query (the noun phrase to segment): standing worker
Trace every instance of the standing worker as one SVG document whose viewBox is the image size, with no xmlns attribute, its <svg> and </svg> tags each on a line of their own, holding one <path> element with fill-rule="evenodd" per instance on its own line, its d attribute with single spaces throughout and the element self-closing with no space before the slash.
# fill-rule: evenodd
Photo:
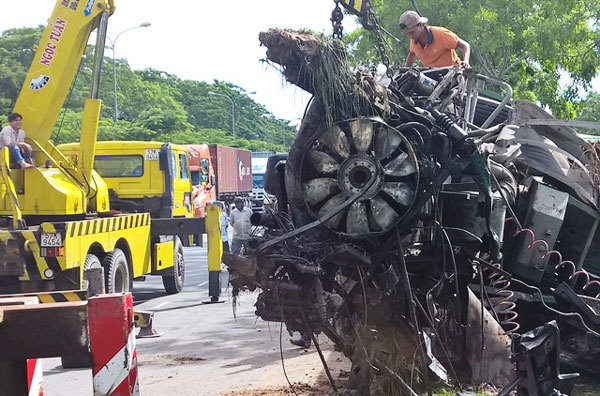
<svg viewBox="0 0 600 396">
<path fill-rule="evenodd" d="M 425 67 L 444 67 L 457 65 L 463 68 L 468 68 L 470 59 L 470 47 L 469 43 L 461 39 L 453 32 L 443 27 L 433 26 L 427 26 L 428 19 L 419 15 L 414 11 L 406 11 L 400 17 L 399 22 L 399 26 L 410 39 L 410 45 L 409 54 L 406 60 L 406 67 L 412 67 L 416 56 Z M 460 59 L 456 52 L 457 47 L 461 49 L 463 54 L 463 60 Z"/>
<path fill-rule="evenodd" d="M 231 211 L 229 223 L 233 228 L 231 251 L 234 254 L 240 254 L 243 245 L 245 251 L 247 248 L 247 242 L 249 238 L 251 230 L 251 220 L 252 210 L 244 206 L 244 200 L 240 197 L 236 197 L 234 200 L 235 208 Z"/>
</svg>

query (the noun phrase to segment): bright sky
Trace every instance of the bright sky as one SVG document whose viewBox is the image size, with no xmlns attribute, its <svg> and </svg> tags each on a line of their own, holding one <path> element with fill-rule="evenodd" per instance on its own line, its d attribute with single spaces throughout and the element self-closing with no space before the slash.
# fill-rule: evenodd
<svg viewBox="0 0 600 396">
<path fill-rule="evenodd" d="M 285 82 L 280 73 L 259 61 L 266 56 L 266 48 L 259 45 L 258 33 L 273 27 L 298 29 L 308 28 L 318 32 L 331 33 L 330 15 L 334 5 L 334 0 L 260 0 L 256 1 L 234 0 L 116 0 L 117 11 L 109 20 L 108 36 L 113 39 L 124 30 L 149 21 L 151 26 L 130 31 L 120 36 L 116 43 L 116 56 L 127 60 L 134 70 L 150 67 L 171 73 L 181 78 L 211 82 L 215 79 L 230 82 L 250 92 L 255 91 L 254 100 L 262 104 L 277 117 L 291 120 L 294 124 L 298 123 L 309 97 L 306 92 Z M 1 0 L 0 11 L 0 31 L 17 27 L 34 27 L 40 24 L 45 25 L 56 2 L 52 0 L 27 0 L 22 2 Z M 345 32 L 356 29 L 354 17 L 346 16 L 344 20 Z M 112 52 L 108 49 L 105 56 L 112 56 Z"/>
</svg>

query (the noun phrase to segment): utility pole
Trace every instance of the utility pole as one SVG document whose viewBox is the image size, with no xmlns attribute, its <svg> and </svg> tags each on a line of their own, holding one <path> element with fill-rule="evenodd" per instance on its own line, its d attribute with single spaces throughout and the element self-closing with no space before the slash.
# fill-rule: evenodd
<svg viewBox="0 0 600 396">
<path fill-rule="evenodd" d="M 122 31 L 116 36 L 114 40 L 112 40 L 107 35 L 107 39 L 110 41 L 113 54 L 113 86 L 114 90 L 113 94 L 114 98 L 114 122 L 118 122 L 118 102 L 117 95 L 116 60 L 115 47 L 117 40 L 121 34 L 134 29 L 148 27 L 152 24 L 148 22 L 144 22 L 139 25 L 131 28 L 126 29 Z"/>
</svg>

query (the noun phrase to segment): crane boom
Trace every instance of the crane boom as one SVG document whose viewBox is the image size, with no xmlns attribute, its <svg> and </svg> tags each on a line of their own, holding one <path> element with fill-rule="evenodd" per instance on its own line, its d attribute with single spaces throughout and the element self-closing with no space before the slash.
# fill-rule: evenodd
<svg viewBox="0 0 600 396">
<path fill-rule="evenodd" d="M 46 27 L 32 63 L 25 79 L 15 106 L 14 111 L 23 115 L 23 128 L 27 133 L 28 137 L 34 140 L 43 147 L 46 147 L 56 121 L 76 72 L 92 31 L 98 26 L 103 15 L 114 13 L 114 0 L 57 0 L 56 4 Z"/>
</svg>

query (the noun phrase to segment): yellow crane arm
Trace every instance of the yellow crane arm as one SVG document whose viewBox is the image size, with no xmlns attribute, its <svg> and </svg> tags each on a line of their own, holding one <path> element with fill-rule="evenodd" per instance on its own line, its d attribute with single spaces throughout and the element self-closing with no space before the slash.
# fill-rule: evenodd
<svg viewBox="0 0 600 396">
<path fill-rule="evenodd" d="M 112 14 L 114 10 L 114 0 L 57 0 L 56 4 L 46 27 L 32 63 L 24 82 L 15 106 L 14 111 L 23 115 L 23 127 L 29 138 L 37 141 L 42 147 L 46 147 L 48 141 L 78 67 L 91 33 L 99 24 L 101 18 L 105 13 Z"/>
</svg>

